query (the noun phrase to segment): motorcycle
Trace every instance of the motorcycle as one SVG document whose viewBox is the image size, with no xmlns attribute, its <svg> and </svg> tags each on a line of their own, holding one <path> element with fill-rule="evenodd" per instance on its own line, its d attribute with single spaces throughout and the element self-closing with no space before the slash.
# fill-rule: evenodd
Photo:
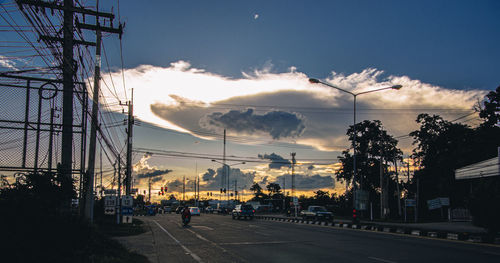
<svg viewBox="0 0 500 263">
<path fill-rule="evenodd" d="M 182 221 L 184 226 L 187 226 L 189 224 L 190 220 L 190 216 L 188 216 L 182 215 Z"/>
</svg>

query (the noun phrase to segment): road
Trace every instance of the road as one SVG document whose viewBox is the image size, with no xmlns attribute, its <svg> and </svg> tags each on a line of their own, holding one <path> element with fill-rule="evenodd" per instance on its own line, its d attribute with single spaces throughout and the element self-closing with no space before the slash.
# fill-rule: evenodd
<svg viewBox="0 0 500 263">
<path fill-rule="evenodd" d="M 199 217 L 193 217 L 189 227 L 180 226 L 180 215 L 174 214 L 168 214 L 141 218 L 150 226 L 158 262 L 379 262 L 391 263 L 399 262 L 499 262 L 500 256 L 500 247 L 495 245 L 466 243 L 459 241 L 440 240 L 387 233 L 349 229 L 345 229 L 323 226 L 259 220 L 234 220 L 229 216 L 203 214 Z"/>
</svg>

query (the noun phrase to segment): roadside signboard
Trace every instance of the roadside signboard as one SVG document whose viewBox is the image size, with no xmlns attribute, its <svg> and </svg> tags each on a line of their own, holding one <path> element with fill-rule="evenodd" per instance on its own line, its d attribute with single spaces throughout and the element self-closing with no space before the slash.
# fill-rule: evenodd
<svg viewBox="0 0 500 263">
<path fill-rule="evenodd" d="M 297 197 L 293 197 L 293 205 L 296 206 L 299 204 L 298 199 Z"/>
<path fill-rule="evenodd" d="M 104 206 L 107 207 L 116 207 L 117 203 L 117 198 L 114 196 L 105 196 L 104 199 Z"/>
<path fill-rule="evenodd" d="M 405 205 L 408 207 L 415 207 L 416 205 L 416 200 L 414 199 L 406 199 L 405 201 Z"/>
<path fill-rule="evenodd" d="M 104 212 L 105 215 L 115 215 L 116 211 L 116 208 L 114 207 L 105 207 Z"/>
<path fill-rule="evenodd" d="M 442 197 L 440 198 L 436 198 L 431 200 L 427 200 L 427 202 L 429 210 L 437 209 L 442 207 L 444 206 L 448 206 L 450 205 L 449 198 L 447 197 Z"/>
<path fill-rule="evenodd" d="M 133 208 L 131 207 L 122 207 L 121 212 L 122 210 L 122 215 L 133 215 Z"/>
<path fill-rule="evenodd" d="M 436 198 L 438 199 L 427 200 L 428 208 L 430 210 L 441 208 L 441 206 L 440 199 Z"/>
<path fill-rule="evenodd" d="M 440 199 L 439 197 L 441 205 L 444 206 L 449 206 L 450 204 L 449 198 L 445 197 L 441 197 Z"/>
<path fill-rule="evenodd" d="M 116 195 L 116 190 L 114 189 L 108 189 L 104 190 L 104 195 Z"/>
<path fill-rule="evenodd" d="M 131 196 L 122 196 L 122 206 L 127 207 L 132 207 L 133 205 L 133 197 Z"/>
<path fill-rule="evenodd" d="M 355 195 L 355 208 L 358 210 L 367 210 L 367 206 L 369 199 L 369 194 L 367 191 L 361 190 L 356 190 Z"/>
</svg>

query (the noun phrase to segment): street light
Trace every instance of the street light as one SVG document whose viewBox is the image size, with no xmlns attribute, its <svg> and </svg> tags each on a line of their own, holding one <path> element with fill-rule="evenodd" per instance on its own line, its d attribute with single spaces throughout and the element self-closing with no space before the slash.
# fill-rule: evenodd
<svg viewBox="0 0 500 263">
<path fill-rule="evenodd" d="M 229 165 L 222 162 L 218 161 L 214 159 L 210 160 L 213 162 L 219 163 L 223 165 L 223 167 L 228 168 L 227 178 L 226 182 L 227 186 L 226 188 L 227 190 L 226 195 L 228 203 L 229 203 L 229 183 L 230 167 L 232 166 L 241 165 L 239 164 L 243 164 L 247 163 L 245 161 Z"/>
<path fill-rule="evenodd" d="M 353 117 L 354 121 L 353 128 L 353 151 L 353 208 L 355 208 L 355 203 L 356 181 L 357 177 L 356 160 L 356 139 L 357 135 L 356 130 L 356 100 L 358 95 L 360 95 L 375 92 L 389 89 L 398 90 L 402 88 L 402 85 L 395 85 L 387 87 L 371 90 L 358 93 L 354 93 L 350 91 L 340 88 L 325 82 L 319 80 L 314 78 L 309 78 L 309 82 L 313 84 L 321 84 L 341 91 L 349 94 L 353 96 L 353 106 L 354 112 Z M 362 177 L 360 183 L 360 187 L 362 190 Z"/>
</svg>

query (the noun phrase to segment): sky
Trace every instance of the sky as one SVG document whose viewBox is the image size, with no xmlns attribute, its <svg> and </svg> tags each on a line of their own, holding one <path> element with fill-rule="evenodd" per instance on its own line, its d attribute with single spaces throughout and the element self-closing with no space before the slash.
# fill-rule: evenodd
<svg viewBox="0 0 500 263">
<path fill-rule="evenodd" d="M 472 113 L 474 105 L 499 85 L 500 37 L 500 1 L 311 1 L 107 1 L 101 4 L 102 11 L 113 11 L 125 25 L 121 51 L 117 36 L 104 36 L 104 49 L 109 59 L 109 68 L 104 66 L 103 82 L 115 84 L 116 89 L 103 89 L 103 96 L 119 115 L 122 109 L 115 100 L 128 100 L 134 90 L 134 113 L 140 125 L 134 128 L 134 155 L 136 186 L 143 192 L 149 176 L 154 178 L 153 190 L 167 185 L 170 194 L 181 190 L 183 176 L 187 178 L 189 187 L 196 175 L 200 176 L 202 193 L 219 191 L 222 172 L 221 164 L 210 160 L 222 161 L 224 128 L 227 133 L 226 154 L 229 158 L 231 189 L 235 183 L 240 193 L 254 182 L 264 185 L 270 182 L 278 182 L 290 191 L 291 153 L 296 152 L 296 187 L 301 194 L 319 189 L 340 193 L 345 187 L 334 179 L 338 155 L 350 146 L 344 133 L 353 120 L 353 103 L 352 96 L 334 89 L 308 82 L 308 78 L 316 78 L 354 93 L 401 84 L 401 90 L 387 90 L 358 96 L 356 120 L 381 120 L 385 129 L 399 140 L 399 146 L 406 156 L 412 151 L 412 139 L 405 135 L 418 128 L 414 120 L 419 113 L 439 114 L 450 121 Z M 472 126 L 478 123 L 476 115 L 460 120 Z M 88 6 L 95 5 L 95 1 L 80 1 Z M 4 59 L 1 64 L 7 68 L 11 62 Z"/>
</svg>

